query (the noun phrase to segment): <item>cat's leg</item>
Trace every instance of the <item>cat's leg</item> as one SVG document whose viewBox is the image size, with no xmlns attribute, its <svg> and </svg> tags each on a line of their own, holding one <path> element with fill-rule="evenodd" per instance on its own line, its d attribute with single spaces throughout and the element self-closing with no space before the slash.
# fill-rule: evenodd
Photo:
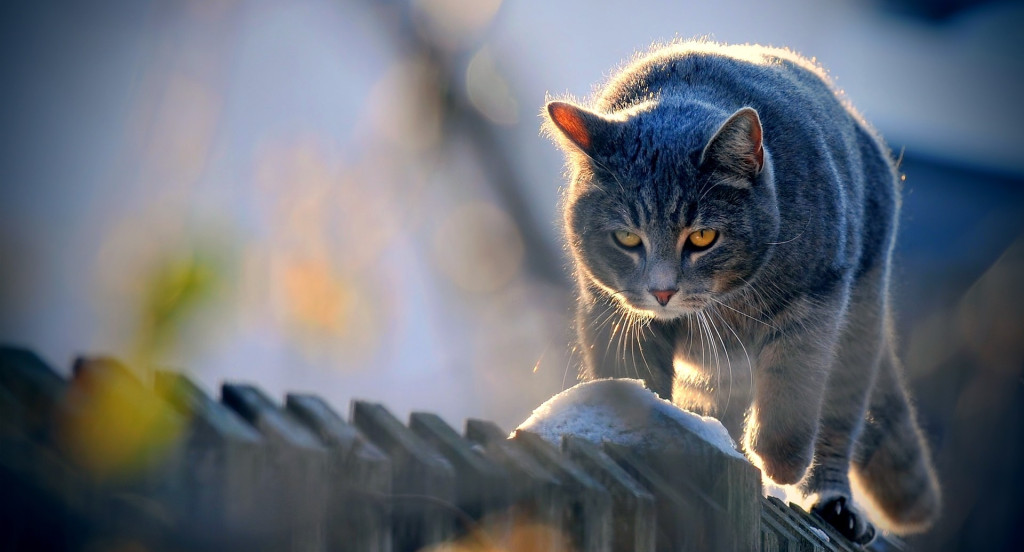
<svg viewBox="0 0 1024 552">
<path fill-rule="evenodd" d="M 755 453 L 762 468 L 773 481 L 780 484 L 794 484 L 801 480 L 812 461 L 827 377 L 833 362 L 839 334 L 839 322 L 844 314 L 848 290 L 836 290 L 828 299 L 814 301 L 799 298 L 790 303 L 783 312 L 775 316 L 773 329 L 768 332 L 758 353 L 754 378 L 754 401 L 748 414 L 744 436 L 745 451 Z"/>
<path fill-rule="evenodd" d="M 644 319 L 629 312 L 615 301 L 596 296 L 591 298 L 583 297 L 577 304 L 576 327 L 580 352 L 583 360 L 580 377 L 584 381 L 608 377 L 642 379 L 650 390 L 667 400 L 671 399 L 675 332 L 675 323 Z"/>
<path fill-rule="evenodd" d="M 862 276 L 854 286 L 834 365 L 829 375 L 821 414 L 819 431 L 815 447 L 815 462 L 802 484 L 805 493 L 816 498 L 812 509 L 854 542 L 867 543 L 873 538 L 875 531 L 853 503 L 848 474 L 854 445 L 863 425 L 864 415 L 885 341 L 885 277 L 881 268 Z"/>
<path fill-rule="evenodd" d="M 870 399 L 867 418 L 854 452 L 851 474 L 855 484 L 884 516 L 889 527 L 899 533 L 911 533 L 925 530 L 938 518 L 941 507 L 941 492 L 928 447 L 916 421 L 916 417 L 900 378 L 899 364 L 891 343 L 887 341 Z"/>
</svg>

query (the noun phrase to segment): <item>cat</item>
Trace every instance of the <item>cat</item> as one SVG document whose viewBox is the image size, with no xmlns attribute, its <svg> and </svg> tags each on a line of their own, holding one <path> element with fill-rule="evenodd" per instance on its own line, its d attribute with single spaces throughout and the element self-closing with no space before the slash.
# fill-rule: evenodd
<svg viewBox="0 0 1024 552">
<path fill-rule="evenodd" d="M 886 144 L 834 87 L 821 67 L 787 49 L 693 41 L 655 47 L 614 74 L 589 103 L 549 100 L 543 113 L 545 131 L 566 154 L 568 184 L 562 200 L 564 230 L 578 285 L 576 328 L 583 380 L 611 377 L 642 378 L 651 390 L 682 407 L 720 418 L 753 462 L 778 484 L 799 484 L 815 511 L 852 540 L 863 544 L 874 538 L 875 528 L 852 498 L 851 483 L 878 514 L 872 522 L 901 534 L 926 530 L 940 514 L 941 494 L 931 458 L 903 384 L 893 336 L 890 292 L 893 250 L 901 198 L 898 169 Z"/>
</svg>

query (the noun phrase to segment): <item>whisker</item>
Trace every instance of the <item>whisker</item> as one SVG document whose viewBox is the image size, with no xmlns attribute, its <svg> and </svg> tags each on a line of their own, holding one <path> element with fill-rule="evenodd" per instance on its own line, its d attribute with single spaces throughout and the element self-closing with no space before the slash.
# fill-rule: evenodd
<svg viewBox="0 0 1024 552">
<path fill-rule="evenodd" d="M 636 332 L 637 334 L 636 339 L 643 362 L 652 382 L 654 381 L 654 376 L 649 364 L 645 356 L 642 345 L 643 333 L 649 325 L 649 321 L 647 321 L 637 325 Z"/>
<path fill-rule="evenodd" d="M 743 342 L 739 337 L 737 333 L 727 321 L 723 318 L 719 312 L 712 310 L 712 313 L 716 315 L 733 335 L 744 354 L 748 365 L 748 371 L 751 391 L 753 388 L 753 372 L 752 363 Z M 730 382 L 730 393 L 731 391 L 731 380 Z M 727 400 L 727 408 L 728 406 L 728 398 Z"/>
<path fill-rule="evenodd" d="M 806 231 L 808 229 L 811 218 L 809 215 L 806 220 L 803 228 L 798 235 L 788 240 L 783 241 L 779 242 L 764 242 L 765 245 L 781 245 L 790 243 L 800 238 Z"/>
<path fill-rule="evenodd" d="M 722 349 L 727 361 L 728 375 L 728 387 L 726 404 L 723 410 L 727 409 L 730 403 L 731 398 L 732 382 L 731 359 L 729 355 L 727 346 L 713 319 L 706 317 L 706 319 L 717 336 L 720 344 L 722 345 Z M 721 379 L 719 385 L 721 388 Z"/>
<path fill-rule="evenodd" d="M 713 297 L 708 297 L 713 301 L 719 305 L 739 314 L 749 319 L 764 325 L 778 331 L 778 329 L 773 325 L 753 317 L 734 308 L 723 302 L 718 300 Z"/>
<path fill-rule="evenodd" d="M 566 381 L 569 369 L 573 362 L 573 360 L 576 355 L 579 348 L 579 345 L 574 345 L 570 350 L 569 355 L 567 355 L 567 361 L 565 369 L 563 373 L 563 378 L 561 386 L 562 391 L 566 389 Z"/>
<path fill-rule="evenodd" d="M 716 187 L 722 184 L 722 182 L 717 182 L 706 189 L 702 188 L 701 193 L 698 199 L 698 202 L 702 200 L 708 193 Z M 705 182 L 704 187 L 707 187 L 707 185 L 711 180 L 718 172 L 718 167 L 716 167 L 708 177 Z"/>
<path fill-rule="evenodd" d="M 716 379 L 718 387 L 721 388 L 722 384 L 720 358 L 717 345 L 714 340 L 714 336 L 713 334 L 707 318 L 703 311 L 698 311 L 699 318 L 707 333 L 708 339 L 708 343 L 711 347 L 712 355 L 715 361 L 716 367 Z"/>
</svg>

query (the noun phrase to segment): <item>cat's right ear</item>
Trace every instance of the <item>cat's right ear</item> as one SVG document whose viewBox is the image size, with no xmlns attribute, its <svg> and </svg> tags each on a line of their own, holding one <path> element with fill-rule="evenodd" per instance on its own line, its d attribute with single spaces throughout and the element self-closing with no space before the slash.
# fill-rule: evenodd
<svg viewBox="0 0 1024 552">
<path fill-rule="evenodd" d="M 554 101 L 547 103 L 546 110 L 550 122 L 553 127 L 552 133 L 554 138 L 561 143 L 567 142 L 580 151 L 593 159 L 600 159 L 607 154 L 617 130 L 618 122 L 608 119 L 601 115 L 587 110 L 567 102 Z"/>
<path fill-rule="evenodd" d="M 702 153 L 700 163 L 702 165 L 712 163 L 723 170 L 751 178 L 755 177 L 763 170 L 765 161 L 762 139 L 762 128 L 758 112 L 749 106 L 738 110 L 725 121 L 710 140 Z"/>
</svg>

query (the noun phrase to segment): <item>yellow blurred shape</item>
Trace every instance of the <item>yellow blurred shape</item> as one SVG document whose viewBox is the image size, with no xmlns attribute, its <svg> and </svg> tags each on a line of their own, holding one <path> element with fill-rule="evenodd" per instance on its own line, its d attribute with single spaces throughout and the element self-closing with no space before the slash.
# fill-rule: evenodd
<svg viewBox="0 0 1024 552">
<path fill-rule="evenodd" d="M 473 106 L 491 121 L 500 124 L 515 124 L 518 119 L 518 104 L 508 84 L 498 68 L 494 57 L 489 48 L 485 46 L 478 51 L 469 62 L 466 73 L 466 85 L 468 97 Z"/>
<path fill-rule="evenodd" d="M 305 326 L 331 332 L 342 332 L 345 327 L 345 315 L 351 305 L 352 300 L 347 290 L 340 281 L 333 276 L 327 263 L 322 260 L 304 260 L 284 264 L 281 268 L 283 291 L 287 299 L 287 308 L 291 317 Z"/>
<path fill-rule="evenodd" d="M 142 306 L 144 312 L 148 314 L 150 327 L 158 334 L 167 331 L 167 326 L 205 298 L 216 278 L 216 270 L 210 265 L 201 261 L 191 254 L 187 254 L 177 257 L 171 256 L 153 272 Z"/>
<path fill-rule="evenodd" d="M 88 373 L 76 377 L 70 389 L 60 434 L 62 443 L 71 458 L 83 468 L 101 479 L 130 476 L 141 470 L 158 464 L 172 449 L 182 431 L 183 420 L 154 395 L 138 383 L 105 374 Z"/>
<path fill-rule="evenodd" d="M 458 540 L 434 545 L 421 549 L 421 552 L 544 552 L 552 550 L 560 550 L 568 552 L 574 550 L 565 534 L 558 529 L 544 523 L 529 521 L 521 521 L 509 524 L 506 518 L 500 517 L 483 524 L 478 528 Z"/>
<path fill-rule="evenodd" d="M 392 298 L 378 292 L 374 286 L 351 272 L 336 268 L 324 257 L 298 257 L 278 252 L 270 257 L 271 287 L 274 313 L 290 332 L 290 336 L 306 353 L 317 354 L 333 351 L 343 352 L 350 361 L 354 355 L 370 353 L 379 345 L 382 333 L 381 326 L 388 318 L 394 302 Z"/>
<path fill-rule="evenodd" d="M 493 292 L 505 287 L 519 274 L 524 256 L 524 248 L 517 226 L 506 213 L 492 204 L 480 202 L 470 202 L 457 207 L 437 228 L 433 237 L 433 256 L 436 266 L 458 286 L 471 292 L 484 293 Z"/>
</svg>

